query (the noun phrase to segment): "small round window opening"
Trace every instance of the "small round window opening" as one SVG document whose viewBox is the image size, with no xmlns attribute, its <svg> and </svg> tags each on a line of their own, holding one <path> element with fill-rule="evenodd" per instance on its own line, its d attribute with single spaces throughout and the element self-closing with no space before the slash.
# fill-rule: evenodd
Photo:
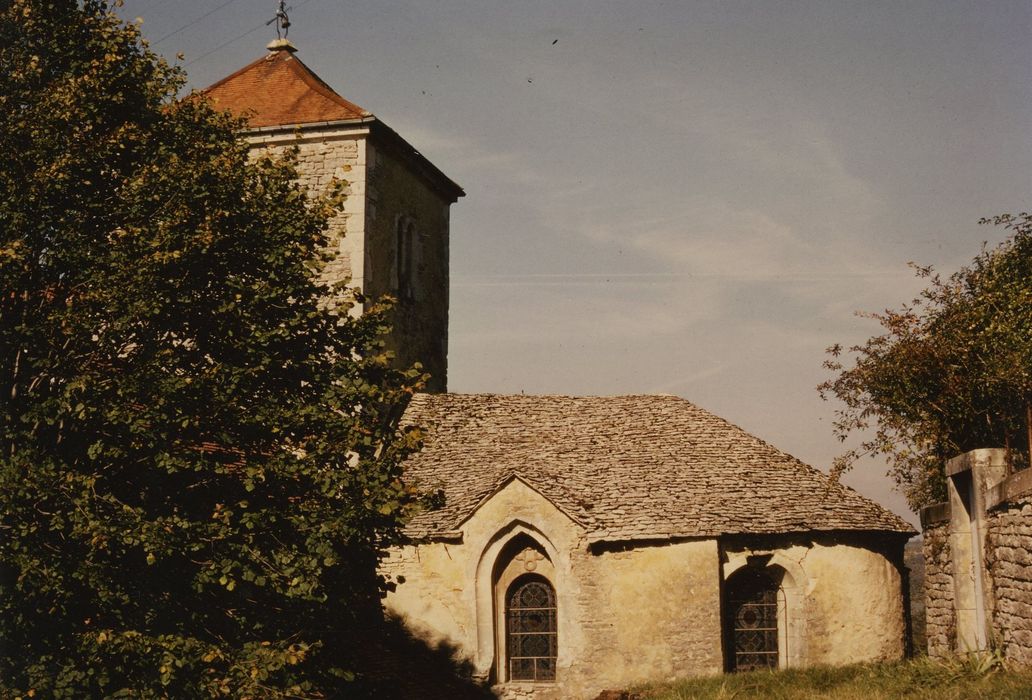
<svg viewBox="0 0 1032 700">
<path fill-rule="evenodd" d="M 506 597 L 506 649 L 509 681 L 554 681 L 556 674 L 557 642 L 557 612 L 555 591 L 547 581 L 537 576 L 523 576 L 512 583 Z"/>
</svg>

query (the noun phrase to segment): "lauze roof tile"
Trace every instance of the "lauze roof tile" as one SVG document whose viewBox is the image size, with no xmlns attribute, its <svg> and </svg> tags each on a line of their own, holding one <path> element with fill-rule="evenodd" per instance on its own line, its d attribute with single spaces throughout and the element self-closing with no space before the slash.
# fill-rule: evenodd
<svg viewBox="0 0 1032 700">
<path fill-rule="evenodd" d="M 424 447 L 406 462 L 406 476 L 421 487 L 444 490 L 444 507 L 420 513 L 407 526 L 409 537 L 428 538 L 454 533 L 482 502 L 515 477 L 523 480 L 586 529 L 588 539 L 610 541 L 649 538 L 707 537 L 728 534 L 853 530 L 913 533 L 913 528 L 902 519 L 826 475 L 722 419 L 678 397 L 650 395 L 609 397 L 428 394 L 416 396 L 406 411 L 404 422 L 427 429 Z"/>
</svg>

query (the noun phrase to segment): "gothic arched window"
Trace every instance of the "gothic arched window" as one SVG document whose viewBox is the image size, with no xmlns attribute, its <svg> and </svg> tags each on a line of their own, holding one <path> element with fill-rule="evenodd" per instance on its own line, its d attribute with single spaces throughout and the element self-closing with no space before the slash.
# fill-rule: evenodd
<svg viewBox="0 0 1032 700">
<path fill-rule="evenodd" d="M 510 587 L 506 595 L 506 666 L 508 670 L 508 680 L 550 681 L 555 679 L 557 651 L 557 611 L 555 591 L 547 580 L 539 576 L 529 575 L 518 578 Z"/>
</svg>

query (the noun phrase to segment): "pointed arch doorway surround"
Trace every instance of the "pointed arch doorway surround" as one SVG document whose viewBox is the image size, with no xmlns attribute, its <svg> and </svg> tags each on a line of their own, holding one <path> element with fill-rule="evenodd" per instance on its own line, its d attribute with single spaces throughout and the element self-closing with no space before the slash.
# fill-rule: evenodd
<svg viewBox="0 0 1032 700">
<path fill-rule="evenodd" d="M 559 641 L 558 628 L 558 600 L 554 582 L 555 568 L 545 548 L 529 534 L 521 533 L 508 542 L 498 556 L 493 575 L 495 631 L 496 646 L 495 675 L 499 682 L 523 681 L 555 683 Z"/>
</svg>

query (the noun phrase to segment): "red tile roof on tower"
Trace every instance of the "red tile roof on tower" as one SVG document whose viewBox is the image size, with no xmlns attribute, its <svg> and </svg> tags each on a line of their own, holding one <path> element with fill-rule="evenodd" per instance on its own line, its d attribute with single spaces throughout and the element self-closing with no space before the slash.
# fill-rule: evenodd
<svg viewBox="0 0 1032 700">
<path fill-rule="evenodd" d="M 296 50 L 287 42 L 272 42 L 268 54 L 203 90 L 216 107 L 247 118 L 250 126 L 255 128 L 361 119 L 371 117 L 371 113 L 341 97 L 292 53 Z"/>
<path fill-rule="evenodd" d="M 296 48 L 284 38 L 268 44 L 268 54 L 201 91 L 218 108 L 246 118 L 251 129 L 269 129 L 273 131 L 289 131 L 295 127 L 318 130 L 326 126 L 333 128 L 346 124 L 364 129 L 376 140 L 378 146 L 400 158 L 433 189 L 451 204 L 465 194 L 461 187 L 449 178 L 414 147 L 371 113 L 340 96 L 294 55 Z"/>
</svg>

